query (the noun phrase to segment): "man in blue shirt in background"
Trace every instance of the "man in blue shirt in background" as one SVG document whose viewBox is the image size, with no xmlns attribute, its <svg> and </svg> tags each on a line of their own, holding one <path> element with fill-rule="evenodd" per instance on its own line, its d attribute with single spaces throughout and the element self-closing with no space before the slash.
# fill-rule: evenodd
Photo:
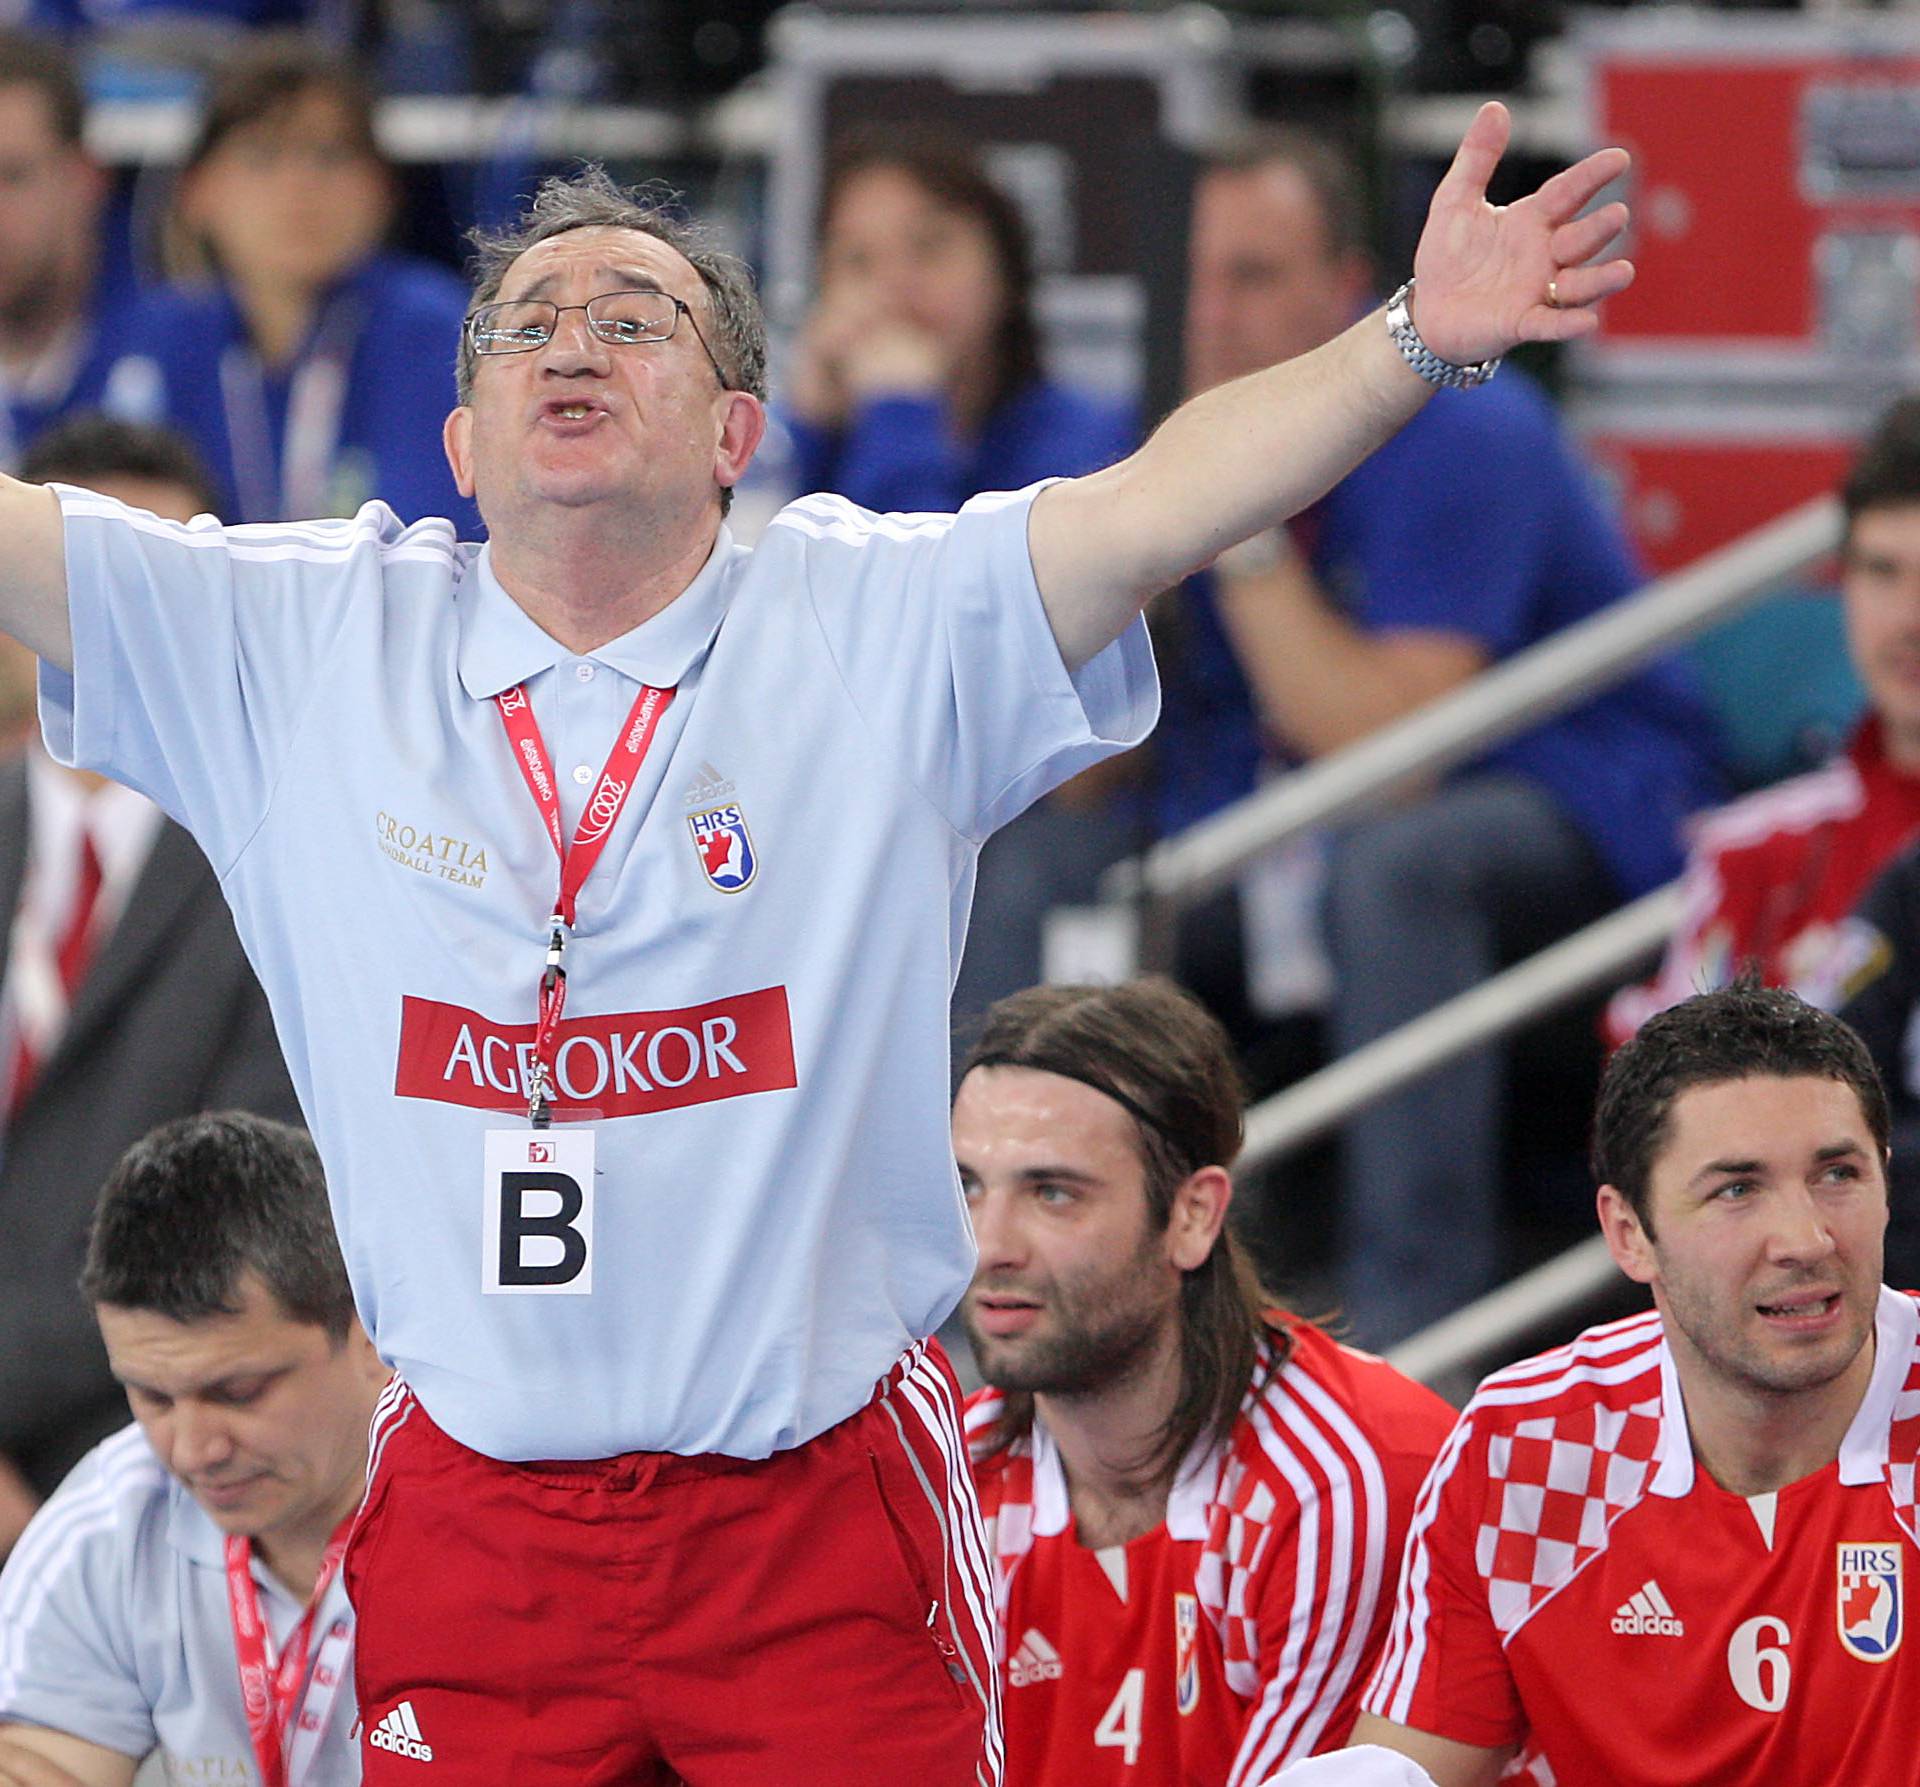
<svg viewBox="0 0 1920 1787">
<path fill-rule="evenodd" d="M 107 177 L 86 153 L 81 138 L 85 99 L 67 53 L 51 40 L 20 31 L 0 30 L 0 465 L 11 468 L 36 434 L 69 411 L 99 406 L 109 368 L 121 350 L 134 302 L 130 269 L 111 270 L 102 247 L 102 218 L 107 195 Z"/>
<path fill-rule="evenodd" d="M 1521 650 L 1625 596 L 1642 580 L 1628 543 L 1536 386 L 1513 370 L 1482 392 L 1446 392 L 1289 526 L 1257 537 L 1185 587 L 1173 622 L 1158 756 L 1162 829 L 1178 830 L 1252 789 L 1266 765 L 1307 762 L 1351 744 Z M 1322 888 L 1298 851 L 1246 883 L 1248 977 L 1269 1008 L 1330 987 L 1330 1047 L 1344 1055 L 1679 871 L 1679 821 L 1718 795 L 1707 716 L 1677 667 L 1663 663 L 1489 751 L 1424 800 L 1347 828 L 1330 848 Z M 1504 1061 L 1487 1050 L 1453 1064 L 1362 1113 L 1345 1135 L 1341 1307 L 1362 1341 L 1385 1346 L 1497 1281 Z M 1195 192 L 1187 342 L 1189 387 L 1202 391 L 1333 340 L 1374 298 L 1358 180 L 1332 144 L 1293 130 L 1258 133 L 1208 167 Z"/>
</svg>

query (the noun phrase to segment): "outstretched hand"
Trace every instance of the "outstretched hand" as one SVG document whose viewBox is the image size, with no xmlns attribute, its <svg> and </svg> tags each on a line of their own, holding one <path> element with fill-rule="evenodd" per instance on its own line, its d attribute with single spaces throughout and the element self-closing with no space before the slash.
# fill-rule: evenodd
<svg viewBox="0 0 1920 1787">
<path fill-rule="evenodd" d="M 1583 217 L 1583 208 L 1629 166 L 1623 149 L 1601 149 L 1547 180 L 1532 194 L 1507 207 L 1487 202 L 1487 187 L 1510 137 L 1510 117 L 1504 105 L 1490 101 L 1477 113 L 1436 192 L 1415 255 L 1414 323 L 1430 350 L 1448 361 L 1465 365 L 1502 354 L 1521 342 L 1570 341 L 1598 327 L 1594 305 L 1630 284 L 1634 269 L 1625 258 L 1598 259 L 1617 238 L 1627 222 L 1627 207 L 1616 200 Z"/>
</svg>

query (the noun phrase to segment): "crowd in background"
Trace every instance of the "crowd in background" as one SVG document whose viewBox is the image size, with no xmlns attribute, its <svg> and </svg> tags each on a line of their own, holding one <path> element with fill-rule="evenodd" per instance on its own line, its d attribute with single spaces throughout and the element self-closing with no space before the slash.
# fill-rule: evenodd
<svg viewBox="0 0 1920 1787">
<path fill-rule="evenodd" d="M 1895 990 L 1913 922 L 1910 890 L 1889 884 L 1857 921 L 1853 905 L 1920 826 L 1911 708 L 1920 652 L 1920 415 L 1898 411 L 1849 499 L 1848 638 L 1872 708 L 1837 765 L 1687 829 L 1729 795 L 1713 713 L 1685 659 L 1664 660 L 1369 820 L 1283 850 L 1185 927 L 1179 970 L 1228 1025 L 1256 1093 L 1356 1048 L 1681 871 L 1691 835 L 1688 935 L 1650 986 L 1544 1027 L 1514 1057 L 1486 1049 L 1374 1105 L 1348 1128 L 1338 1171 L 1279 1176 L 1247 1203 L 1262 1264 L 1363 1342 L 1385 1346 L 1509 1276 L 1542 1215 L 1584 1226 L 1583 1120 L 1603 1051 L 1663 1004 L 1729 977 L 1744 958 L 1830 1006 L 1875 986 L 1889 1081 L 1906 1088 L 1912 998 Z M 516 46 L 529 88 L 587 98 L 625 77 L 603 58 L 569 66 L 565 17 L 590 41 L 598 8 L 561 9 L 517 40 L 506 8 L 419 10 L 413 37 L 324 0 L 173 8 L 164 29 L 141 6 L 42 2 L 12 11 L 58 35 L 0 34 L 0 462 L 30 477 L 102 487 L 156 513 L 244 522 L 350 515 L 365 501 L 483 531 L 440 446 L 467 286 L 449 251 L 460 226 L 486 221 L 478 189 L 424 224 L 374 125 L 381 84 L 489 86 Z M 1295 767 L 1336 751 L 1635 589 L 1644 578 L 1619 520 L 1542 388 L 1511 367 L 1484 391 L 1442 393 L 1407 431 L 1297 520 L 1164 596 L 1150 616 L 1168 693 L 1156 740 L 1056 793 L 988 844 L 955 1002 L 957 1024 L 1041 974 L 1047 913 L 1095 899 L 1103 870 Z M 0 1549 L 118 1407 L 73 1280 L 103 1167 L 156 1120 L 215 1104 L 295 1116 L 264 1017 L 210 880 L 141 797 L 55 772 L 33 745 L 29 691 L 17 668 L 5 718 L 16 759 L 0 789 L 0 893 L 15 914 L 0 997 L 7 1119 L 0 1153 L 0 1217 L 33 1240 L 0 1263 Z M 1034 310 L 1034 255 L 1021 207 L 934 118 L 925 131 L 830 144 L 811 306 L 774 375 L 789 483 L 882 510 L 952 510 L 974 494 L 1092 470 L 1125 454 L 1155 418 L 1049 374 Z M 1384 297 L 1400 270 L 1374 265 L 1366 193 L 1330 141 L 1275 129 L 1220 142 L 1194 184 L 1186 316 L 1152 322 L 1180 333 L 1191 392 L 1318 346 Z M 198 127 L 162 192 L 115 178 L 86 148 L 87 92 L 124 92 L 140 58 L 199 94 Z M 700 60 L 745 53 L 765 9 L 720 7 Z M 185 946 L 151 916 L 164 908 L 214 964 L 166 988 Z M 217 1041 L 212 1060 L 183 1064 L 184 1035 Z"/>
</svg>

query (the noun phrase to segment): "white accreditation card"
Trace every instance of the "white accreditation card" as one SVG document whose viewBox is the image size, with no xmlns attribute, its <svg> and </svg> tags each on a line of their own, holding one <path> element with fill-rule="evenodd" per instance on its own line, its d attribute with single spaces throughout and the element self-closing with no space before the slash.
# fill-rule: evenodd
<svg viewBox="0 0 1920 1787">
<path fill-rule="evenodd" d="M 591 1294 L 593 1261 L 594 1131 L 588 1126 L 541 1129 L 522 1126 L 485 1132 L 482 1284 L 487 1294 Z"/>
</svg>

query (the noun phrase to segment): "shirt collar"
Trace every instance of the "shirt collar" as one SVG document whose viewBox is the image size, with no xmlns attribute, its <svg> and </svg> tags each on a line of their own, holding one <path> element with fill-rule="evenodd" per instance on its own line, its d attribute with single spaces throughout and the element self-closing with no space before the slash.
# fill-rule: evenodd
<svg viewBox="0 0 1920 1787">
<path fill-rule="evenodd" d="M 467 695 L 484 701 L 575 656 L 534 621 L 504 589 L 492 569 L 490 543 L 475 557 L 458 591 L 459 615 L 458 671 Z M 725 614 L 733 582 L 726 572 L 737 551 L 729 529 L 722 525 L 707 561 L 682 593 L 657 615 L 586 656 L 639 682 L 662 688 L 676 686 L 707 650 Z"/>
<path fill-rule="evenodd" d="M 1211 1512 L 1218 1490 L 1225 1453 L 1205 1431 L 1192 1442 L 1170 1486 L 1164 1525 L 1170 1537 L 1178 1541 L 1206 1540 L 1210 1528 Z M 1033 1462 L 1032 1517 L 1031 1530 L 1035 1537 L 1054 1537 L 1067 1531 L 1073 1520 L 1063 1465 L 1056 1442 L 1036 1414 L 1030 1430 Z"/>
<path fill-rule="evenodd" d="M 1841 1443 L 1838 1457 L 1840 1482 L 1849 1487 L 1881 1482 L 1888 1459 L 1890 1426 L 1898 1397 L 1910 1369 L 1916 1342 L 1920 1337 L 1920 1311 L 1911 1298 L 1882 1286 L 1878 1295 L 1875 1324 L 1875 1363 L 1865 1394 Z M 1695 1464 L 1685 1417 L 1684 1402 L 1671 1349 L 1663 1337 L 1660 1352 L 1662 1422 L 1651 1492 L 1675 1500 L 1690 1494 L 1695 1480 Z"/>
</svg>

